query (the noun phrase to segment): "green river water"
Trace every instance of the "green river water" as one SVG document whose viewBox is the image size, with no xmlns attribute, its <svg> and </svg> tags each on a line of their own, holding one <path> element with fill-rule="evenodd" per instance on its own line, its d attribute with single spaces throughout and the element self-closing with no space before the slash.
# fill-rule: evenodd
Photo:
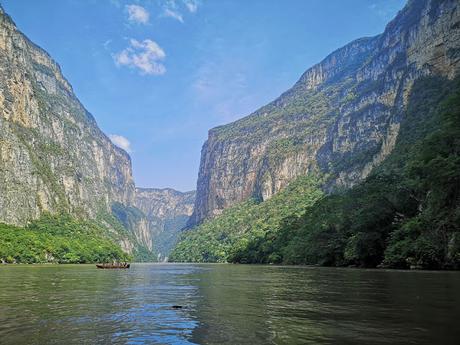
<svg viewBox="0 0 460 345">
<path fill-rule="evenodd" d="M 237 265 L 159 264 L 133 264 L 129 270 L 97 270 L 94 265 L 0 265 L 0 345 L 60 344 L 294 344 L 460 344 L 460 272 L 401 271 Z M 173 309 L 172 305 L 181 305 L 182 309 Z"/>
</svg>

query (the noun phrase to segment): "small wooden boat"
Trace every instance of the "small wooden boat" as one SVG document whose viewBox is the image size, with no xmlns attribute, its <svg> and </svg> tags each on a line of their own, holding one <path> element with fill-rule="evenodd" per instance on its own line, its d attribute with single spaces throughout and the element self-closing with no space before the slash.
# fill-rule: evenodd
<svg viewBox="0 0 460 345">
<path fill-rule="evenodd" d="M 96 267 L 100 269 L 126 269 L 130 268 L 130 264 L 128 263 L 104 263 L 100 264 L 96 264 Z"/>
</svg>

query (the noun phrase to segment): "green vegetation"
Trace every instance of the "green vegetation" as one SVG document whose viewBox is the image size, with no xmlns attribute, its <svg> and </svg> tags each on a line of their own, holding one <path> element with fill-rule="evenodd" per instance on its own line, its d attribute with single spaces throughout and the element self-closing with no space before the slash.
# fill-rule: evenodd
<svg viewBox="0 0 460 345">
<path fill-rule="evenodd" d="M 301 134 L 317 129 L 311 125 L 319 126 L 330 120 L 327 115 L 330 108 L 330 99 L 336 96 L 339 87 L 331 86 L 320 91 L 313 91 L 297 90 L 302 86 L 298 86 L 284 94 L 277 100 L 261 108 L 254 113 L 235 122 L 222 126 L 217 127 L 211 130 L 215 135 L 217 140 L 240 140 L 243 136 L 245 142 L 256 143 L 262 138 L 273 135 L 274 129 L 281 128 L 285 131 Z"/>
<path fill-rule="evenodd" d="M 111 213 L 107 212 L 102 206 L 95 221 L 102 227 L 110 229 L 108 236 L 113 240 L 118 243 L 124 240 L 129 240 L 130 243 L 135 244 L 133 251 L 133 259 L 137 262 L 151 262 L 157 260 L 157 255 L 141 244 L 136 239 L 133 231 L 135 230 L 136 226 L 143 218 L 143 212 L 134 207 L 129 207 L 117 202 L 112 204 Z"/>
<path fill-rule="evenodd" d="M 52 69 L 49 67 L 43 64 L 36 62 L 32 64 L 35 70 L 40 72 L 50 77 L 54 77 L 54 73 Z"/>
<path fill-rule="evenodd" d="M 48 159 L 50 155 L 63 155 L 64 149 L 57 144 L 52 142 L 45 138 L 34 128 L 29 128 L 15 124 L 12 128 L 23 146 L 27 151 L 33 167 L 32 174 L 38 175 L 52 192 L 55 197 L 50 199 L 53 207 L 55 209 L 62 213 L 68 212 L 70 208 L 69 206 L 64 187 L 58 180 L 50 164 Z"/>
<path fill-rule="evenodd" d="M 258 204 L 247 202 L 231 208 L 215 219 L 207 222 L 186 233 L 173 252 L 172 259 L 179 261 L 225 261 L 247 263 L 315 264 L 335 266 L 354 265 L 361 267 L 374 267 L 378 265 L 395 268 L 408 268 L 412 266 L 423 268 L 460 268 L 460 80 L 448 81 L 436 78 L 426 78 L 415 83 L 402 122 L 395 149 L 390 155 L 364 182 L 349 190 L 321 198 L 321 194 L 314 187 L 292 193 L 292 185 L 268 201 Z M 301 199 L 309 200 L 302 205 L 297 204 Z M 302 181 L 296 181 L 294 185 L 304 185 Z"/>
<path fill-rule="evenodd" d="M 141 221 L 144 216 L 141 210 L 140 210 L 135 207 L 130 206 L 126 206 L 118 202 L 114 202 L 111 207 L 112 213 L 125 229 L 134 229 L 137 223 Z"/>
<path fill-rule="evenodd" d="M 281 192 L 264 202 L 258 203 L 254 200 L 249 200 L 224 211 L 222 215 L 213 220 L 205 222 L 197 228 L 184 233 L 182 238 L 170 256 L 170 261 L 203 262 L 214 262 L 243 261 L 242 255 L 250 256 L 245 261 L 256 262 L 256 258 L 251 251 L 250 244 L 261 242 L 268 236 L 277 232 L 280 228 L 283 219 L 289 216 L 300 216 L 323 195 L 318 186 L 318 179 L 311 177 L 302 177 L 293 182 Z M 272 248 L 266 247 L 262 249 L 269 252 Z"/>
<path fill-rule="evenodd" d="M 139 216 L 139 210 L 128 208 L 124 210 L 122 204 L 113 204 L 113 214 L 106 211 L 101 210 L 95 220 L 80 220 L 66 213 L 57 215 L 43 214 L 40 219 L 32 221 L 24 227 L 19 227 L 0 223 L 0 262 L 13 263 L 85 263 L 123 261 L 129 261 L 134 260 L 139 262 L 156 260 L 156 255 L 138 242 L 132 232 L 135 222 L 133 215 Z M 132 256 L 124 253 L 118 243 L 128 241 L 133 244 Z M 120 215 L 125 217 L 120 219 Z"/>
<path fill-rule="evenodd" d="M 159 259 L 162 260 L 166 257 L 169 257 L 169 254 L 174 247 L 178 240 L 182 232 L 181 230 L 186 227 L 189 217 L 185 215 L 178 215 L 178 216 L 171 218 L 163 220 L 157 218 L 157 224 L 164 224 L 163 230 L 155 234 L 154 245 L 154 251 L 160 255 Z M 152 219 L 150 219 L 150 224 L 152 224 Z"/>
<path fill-rule="evenodd" d="M 0 224 L 0 260 L 9 263 L 45 263 L 49 262 L 58 263 L 87 263 L 98 262 L 127 261 L 132 259 L 120 249 L 118 244 L 106 237 L 106 230 L 95 222 L 78 220 L 66 215 L 53 216 L 45 213 L 39 220 L 33 221 L 23 228 L 4 224 Z"/>
</svg>

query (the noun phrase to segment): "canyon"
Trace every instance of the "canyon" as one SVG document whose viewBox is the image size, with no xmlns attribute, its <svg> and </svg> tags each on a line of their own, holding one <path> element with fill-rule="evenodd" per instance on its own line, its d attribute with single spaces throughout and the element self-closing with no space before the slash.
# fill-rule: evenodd
<svg viewBox="0 0 460 345">
<path fill-rule="evenodd" d="M 221 214 L 223 210 L 250 198 L 265 201 L 281 190 L 297 177 L 312 174 L 327 174 L 331 178 L 322 188 L 329 193 L 342 188 L 348 188 L 365 179 L 393 150 L 399 130 L 402 116 L 414 81 L 422 77 L 434 75 L 451 79 L 457 75 L 460 64 L 460 11 L 458 1 L 410 0 L 380 35 L 356 40 L 339 49 L 305 72 L 294 86 L 275 100 L 246 117 L 229 124 L 211 129 L 207 140 L 202 149 L 197 186 L 197 194 L 194 212 L 189 222 L 190 227 Z"/>
</svg>

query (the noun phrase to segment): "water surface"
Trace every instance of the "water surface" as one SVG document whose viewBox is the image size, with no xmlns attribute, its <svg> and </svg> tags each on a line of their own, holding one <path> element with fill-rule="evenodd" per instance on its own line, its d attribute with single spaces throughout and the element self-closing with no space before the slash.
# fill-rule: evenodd
<svg viewBox="0 0 460 345">
<path fill-rule="evenodd" d="M 23 265 L 0 266 L 0 344 L 233 344 L 460 344 L 460 272 L 420 272 L 271 266 L 217 265 L 133 264 L 130 270 L 97 270 L 94 265 Z M 181 305 L 183 309 L 173 309 L 172 305 Z"/>
</svg>

